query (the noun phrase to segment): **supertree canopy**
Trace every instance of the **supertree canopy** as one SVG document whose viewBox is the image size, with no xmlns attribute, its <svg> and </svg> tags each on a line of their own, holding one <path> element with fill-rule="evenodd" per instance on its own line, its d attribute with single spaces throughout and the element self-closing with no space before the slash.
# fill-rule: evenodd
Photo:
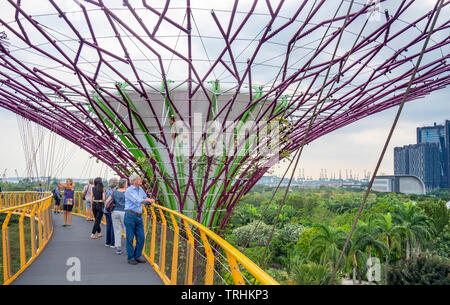
<svg viewBox="0 0 450 305">
<path fill-rule="evenodd" d="M 143 175 L 146 188 L 166 206 L 178 210 L 210 227 L 224 227 L 238 199 L 249 190 L 268 169 L 300 148 L 321 136 L 374 113 L 400 104 L 440 4 L 441 11 L 406 100 L 418 99 L 449 84 L 449 1 L 302 0 L 282 1 L 206 1 L 202 0 L 170 1 L 69 0 L 59 1 L 3 0 L 0 13 L 0 106 L 45 127 L 79 146 L 126 178 L 132 171 Z"/>
</svg>

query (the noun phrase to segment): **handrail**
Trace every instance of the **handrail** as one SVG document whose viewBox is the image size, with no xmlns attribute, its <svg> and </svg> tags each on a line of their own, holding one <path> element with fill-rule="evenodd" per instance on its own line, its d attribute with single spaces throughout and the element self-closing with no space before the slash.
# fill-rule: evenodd
<svg viewBox="0 0 450 305">
<path fill-rule="evenodd" d="M 47 244 L 53 233 L 53 224 L 50 209 L 52 195 L 47 192 L 40 193 L 34 192 L 4 192 L 0 194 L 0 213 L 7 214 L 2 225 L 2 251 L 3 285 L 8 285 L 20 275 L 40 254 Z M 12 215 L 19 215 L 19 226 L 14 226 L 12 230 L 18 230 L 19 240 L 13 240 L 13 251 L 11 251 L 11 238 L 10 231 L 11 227 L 9 226 Z M 27 235 L 25 234 L 24 219 L 25 215 L 30 219 L 29 236 L 30 243 L 28 248 L 26 243 Z M 11 269 L 19 265 L 14 259 L 20 258 L 20 267 L 17 271 Z M 18 254 L 14 247 L 19 244 Z M 34 229 L 37 220 L 38 230 Z M 38 244 L 36 248 L 36 240 L 38 240 Z"/>
<path fill-rule="evenodd" d="M 246 281 L 250 283 L 249 277 L 254 277 L 259 284 L 268 285 L 279 285 L 276 281 L 254 263 L 225 240 L 209 229 L 198 222 L 178 212 L 157 204 L 153 204 L 143 208 L 145 240 L 143 254 L 166 285 L 187 284 L 201 284 L 212 285 L 220 279 L 227 284 L 229 279 L 236 285 L 245 285 Z M 25 204 L 21 204 L 21 199 L 32 196 L 42 195 L 42 193 L 30 192 L 22 192 L 20 193 L 9 193 L 9 202 L 4 201 L 0 208 L 0 212 L 11 214 L 20 214 L 23 223 L 23 215 L 35 220 L 34 213 L 38 214 L 39 234 L 39 249 L 35 250 L 36 245 L 32 244 L 32 256 L 28 262 L 23 259 L 25 251 L 21 249 L 21 269 L 13 276 L 5 276 L 5 285 L 13 281 L 41 252 L 53 232 L 53 226 L 50 207 L 52 201 L 50 196 Z M 75 192 L 73 209 L 72 214 L 86 217 L 86 209 L 81 197 L 81 192 Z M 8 223 L 11 216 L 7 217 L 3 225 Z M 20 241 L 21 248 L 24 241 L 22 236 Z M 4 258 L 8 255 L 4 248 Z M 38 202 L 45 202 L 45 205 L 39 205 Z M 23 237 L 23 228 L 19 232 Z M 35 234 L 31 225 L 32 235 Z M 159 256 L 159 260 L 154 258 Z"/>
<path fill-rule="evenodd" d="M 262 284 L 267 285 L 279 285 L 276 281 L 261 269 L 253 262 L 244 255 L 225 240 L 203 225 L 196 221 L 178 212 L 157 204 L 152 204 L 151 207 L 157 208 L 161 211 L 167 212 L 175 216 L 192 225 L 202 233 L 206 234 L 211 239 L 225 251 L 231 268 L 233 277 L 235 284 L 244 284 L 240 275 L 239 268 L 235 261 L 239 263 Z M 202 236 L 205 247 L 209 246 L 207 240 Z M 185 228 L 189 231 L 188 227 Z"/>
<path fill-rule="evenodd" d="M 261 284 L 270 285 L 279 285 L 276 281 L 261 269 L 253 262 L 227 242 L 212 231 L 196 221 L 178 212 L 157 204 L 152 204 L 149 211 L 144 207 L 144 221 L 145 239 L 143 255 L 149 262 L 166 285 L 184 284 L 214 284 L 214 275 L 218 273 L 218 267 L 222 262 L 219 251 L 210 245 L 208 238 L 215 243 L 216 247 L 224 250 L 230 271 L 224 271 L 231 275 L 235 285 L 245 284 L 244 276 L 239 268 L 239 264 Z M 199 248 L 202 248 L 204 257 L 198 259 L 197 264 L 204 264 L 205 277 L 203 282 L 194 279 L 194 261 Z M 86 217 L 86 210 L 81 198 L 81 192 L 76 192 L 72 214 Z M 200 238 L 195 238 L 191 226 L 199 231 Z M 168 255 L 166 250 L 170 245 L 172 249 L 172 255 Z M 170 221 L 166 220 L 165 213 L 169 214 Z M 159 261 L 154 260 L 159 251 Z M 185 248 L 182 242 L 183 237 L 186 241 Z M 179 280 L 180 275 L 184 277 L 184 281 Z M 171 224 L 171 232 L 167 230 Z M 181 220 L 179 225 L 176 219 Z M 184 258 L 185 264 L 181 264 Z M 172 238 L 167 237 L 171 234 Z"/>
</svg>

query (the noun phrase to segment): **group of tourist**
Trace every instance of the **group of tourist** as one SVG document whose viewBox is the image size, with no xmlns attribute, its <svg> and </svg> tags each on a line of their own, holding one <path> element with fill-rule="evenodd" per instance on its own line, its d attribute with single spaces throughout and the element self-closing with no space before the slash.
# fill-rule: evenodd
<svg viewBox="0 0 450 305">
<path fill-rule="evenodd" d="M 148 198 L 145 192 L 142 188 L 142 180 L 139 175 L 133 174 L 127 179 L 111 178 L 108 182 L 108 189 L 104 187 L 102 179 L 99 177 L 89 180 L 89 184 L 85 186 L 82 193 L 82 197 L 85 202 L 86 212 L 86 221 L 93 221 L 93 226 L 90 238 L 95 239 L 103 237 L 100 224 L 104 214 L 106 219 L 106 231 L 105 246 L 116 249 L 116 254 L 122 254 L 122 249 L 121 240 L 122 230 L 125 230 L 127 259 L 129 264 L 135 265 L 139 263 L 146 263 L 141 257 L 145 239 L 144 228 L 142 217 L 142 205 L 148 203 L 153 203 L 154 199 Z M 60 213 L 60 204 L 62 208 L 64 215 L 64 222 L 63 227 L 71 228 L 71 222 L 72 218 L 71 214 L 74 200 L 74 187 L 72 179 L 67 179 L 65 185 L 57 180 L 57 185 L 53 193 L 53 197 L 55 200 L 54 213 Z M 64 190 L 63 196 L 61 204 L 61 190 Z M 136 244 L 132 245 L 135 238 Z"/>
</svg>

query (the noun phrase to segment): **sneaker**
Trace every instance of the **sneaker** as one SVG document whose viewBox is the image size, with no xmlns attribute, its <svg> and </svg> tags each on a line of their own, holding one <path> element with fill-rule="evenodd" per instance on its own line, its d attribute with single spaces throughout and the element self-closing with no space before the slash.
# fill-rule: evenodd
<svg viewBox="0 0 450 305">
<path fill-rule="evenodd" d="M 122 253 L 120 248 L 119 247 L 116 251 L 116 255 L 121 255 Z"/>
<path fill-rule="evenodd" d="M 136 262 L 141 263 L 146 263 L 147 261 L 140 258 L 138 258 L 137 257 Z"/>
<path fill-rule="evenodd" d="M 128 263 L 133 265 L 137 265 L 139 263 L 135 260 L 131 260 L 129 261 L 128 262 Z"/>
<path fill-rule="evenodd" d="M 105 247 L 110 247 L 110 245 L 109 244 L 105 244 Z"/>
<path fill-rule="evenodd" d="M 110 248 L 117 248 L 113 245 L 111 245 Z"/>
</svg>

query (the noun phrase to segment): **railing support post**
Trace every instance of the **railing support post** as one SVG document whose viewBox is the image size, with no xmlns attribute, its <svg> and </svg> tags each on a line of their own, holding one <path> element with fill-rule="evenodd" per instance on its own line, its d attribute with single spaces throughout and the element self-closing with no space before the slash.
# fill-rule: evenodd
<svg viewBox="0 0 450 305">
<path fill-rule="evenodd" d="M 185 219 L 183 220 L 187 235 L 188 235 L 187 247 L 186 264 L 186 271 L 185 284 L 188 285 L 192 285 L 193 268 L 194 250 L 194 239 L 188 222 Z"/>
<path fill-rule="evenodd" d="M 9 236 L 8 225 L 13 211 L 9 211 L 6 218 L 2 225 L 2 235 L 3 257 L 3 264 L 4 282 L 6 282 L 9 278 L 11 276 L 10 271 L 10 257 L 9 240 Z"/>
<path fill-rule="evenodd" d="M 211 248 L 205 233 L 202 231 L 200 231 L 201 236 L 205 250 L 206 255 L 207 257 L 205 275 L 205 285 L 213 285 L 214 273 L 213 274 L 214 268 L 214 261 L 215 263 L 214 255 Z"/>
<path fill-rule="evenodd" d="M 176 285 L 177 281 L 177 277 L 178 257 L 178 250 L 179 232 L 179 228 L 177 223 L 172 213 L 170 215 L 174 229 L 173 250 L 172 256 L 172 260 L 171 281 L 171 285 Z"/>
<path fill-rule="evenodd" d="M 20 254 L 20 262 L 21 268 L 26 264 L 26 260 L 25 241 L 24 230 L 24 226 L 23 221 L 24 223 L 24 218 L 26 210 L 26 208 L 23 208 L 19 219 L 19 234 Z"/>
</svg>

